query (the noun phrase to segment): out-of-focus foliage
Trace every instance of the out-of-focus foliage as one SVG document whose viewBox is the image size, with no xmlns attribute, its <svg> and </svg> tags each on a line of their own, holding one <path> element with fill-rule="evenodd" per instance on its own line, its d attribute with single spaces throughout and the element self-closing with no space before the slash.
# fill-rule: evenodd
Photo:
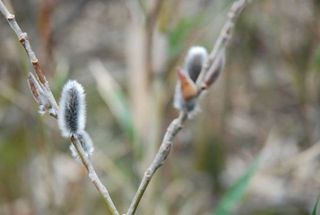
<svg viewBox="0 0 320 215">
<path fill-rule="evenodd" d="M 260 162 L 258 158 L 257 160 L 252 163 L 246 171 L 230 188 L 221 201 L 217 206 L 214 211 L 214 215 L 226 215 L 231 214 L 231 213 L 234 209 L 234 207 L 238 204 L 245 192 L 250 182 L 250 181 L 253 177 L 258 169 Z"/>
<path fill-rule="evenodd" d="M 319 199 L 319 197 L 316 203 L 312 212 L 312 215 L 317 215 L 318 211 Z"/>
</svg>

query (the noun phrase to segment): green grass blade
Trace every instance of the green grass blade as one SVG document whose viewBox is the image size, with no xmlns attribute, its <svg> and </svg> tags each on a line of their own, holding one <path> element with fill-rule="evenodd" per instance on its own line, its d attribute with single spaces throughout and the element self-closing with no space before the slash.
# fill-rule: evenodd
<svg viewBox="0 0 320 215">
<path fill-rule="evenodd" d="M 320 199 L 320 196 L 319 196 L 316 202 L 312 212 L 312 215 L 317 215 L 318 213 L 317 214 L 318 210 L 319 203 Z"/>
<path fill-rule="evenodd" d="M 257 171 L 260 165 L 260 159 L 258 158 L 253 162 L 242 176 L 233 184 L 229 190 L 225 195 L 212 214 L 217 215 L 227 215 L 231 214 L 235 207 L 240 201 L 241 199 L 244 195 L 251 180 Z"/>
</svg>

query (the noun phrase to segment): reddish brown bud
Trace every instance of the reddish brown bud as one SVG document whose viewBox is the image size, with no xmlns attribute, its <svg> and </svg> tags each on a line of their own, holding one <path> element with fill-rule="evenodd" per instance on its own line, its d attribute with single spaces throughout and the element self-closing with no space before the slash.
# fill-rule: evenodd
<svg viewBox="0 0 320 215">
<path fill-rule="evenodd" d="M 28 84 L 32 94 L 35 100 L 39 105 L 40 103 L 40 94 L 39 90 L 38 85 L 35 78 L 32 73 L 29 73 L 28 78 Z"/>
<path fill-rule="evenodd" d="M 181 69 L 179 69 L 178 72 L 178 77 L 180 81 L 181 85 L 181 89 L 182 95 L 185 101 L 188 101 L 192 99 L 196 96 L 197 96 L 197 88 L 195 84 L 187 74 Z"/>
<path fill-rule="evenodd" d="M 32 62 L 34 69 L 37 75 L 39 80 L 41 83 L 41 84 L 45 85 L 47 82 L 46 78 L 45 77 L 44 73 L 39 64 L 38 61 L 34 61 L 36 62 Z"/>
<path fill-rule="evenodd" d="M 51 106 L 49 101 L 43 89 L 36 78 L 35 77 L 32 73 L 29 73 L 28 78 L 28 84 L 31 92 L 35 100 L 39 105 L 39 112 L 40 114 L 44 114 L 47 110 L 50 110 Z"/>
</svg>

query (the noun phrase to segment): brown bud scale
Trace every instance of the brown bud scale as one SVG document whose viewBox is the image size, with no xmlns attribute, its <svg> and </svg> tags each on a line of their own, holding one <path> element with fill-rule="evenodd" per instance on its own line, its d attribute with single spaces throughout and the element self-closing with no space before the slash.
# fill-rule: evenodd
<svg viewBox="0 0 320 215">
<path fill-rule="evenodd" d="M 43 72 L 38 62 L 38 60 L 34 60 L 36 61 L 32 62 L 34 69 L 37 75 L 39 80 L 42 84 L 46 84 L 47 82 L 47 81 Z"/>
</svg>

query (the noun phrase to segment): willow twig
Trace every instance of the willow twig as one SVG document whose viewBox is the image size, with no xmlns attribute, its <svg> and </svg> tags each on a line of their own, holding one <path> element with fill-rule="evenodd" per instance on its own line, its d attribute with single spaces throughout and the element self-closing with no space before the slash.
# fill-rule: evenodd
<svg viewBox="0 0 320 215">
<path fill-rule="evenodd" d="M 168 155 L 172 146 L 173 139 L 182 128 L 184 123 L 188 117 L 188 113 L 181 111 L 179 117 L 173 120 L 167 129 L 162 142 L 159 150 L 156 155 L 154 159 L 146 171 L 141 181 L 138 189 L 131 203 L 126 215 L 133 215 L 136 211 L 141 199 L 148 185 L 158 168 L 162 166 Z M 199 79 L 198 77 L 199 83 L 196 84 L 199 86 L 198 96 L 208 88 L 204 87 L 203 78 L 207 73 L 215 69 L 211 67 L 220 66 L 214 63 L 217 59 L 221 53 L 221 51 L 224 51 L 230 40 L 232 35 L 231 34 L 237 19 L 247 4 L 249 0 L 236 0 L 232 5 L 230 9 L 228 14 L 228 18 L 225 23 L 213 48 L 205 64 L 202 68 L 200 75 Z"/>
<path fill-rule="evenodd" d="M 85 155 L 86 153 L 82 147 L 78 137 L 76 136 L 71 136 L 71 141 L 80 156 L 80 159 L 83 164 L 84 165 L 88 172 L 88 176 L 90 180 L 105 200 L 107 204 L 109 211 L 114 215 L 119 215 L 119 213 L 116 208 L 112 200 L 108 191 L 104 185 L 103 185 L 98 176 L 92 164 L 87 156 Z"/>
<path fill-rule="evenodd" d="M 173 139 L 182 128 L 185 121 L 186 121 L 187 117 L 187 113 L 185 112 L 181 112 L 179 116 L 170 123 L 165 134 L 160 147 L 154 159 L 148 168 L 145 172 L 142 180 L 136 193 L 128 210 L 127 215 L 131 215 L 134 214 L 145 191 L 147 187 L 153 176 L 159 167 L 161 167 L 169 154 L 170 151 L 172 147 Z"/>
<path fill-rule="evenodd" d="M 47 98 L 50 106 L 48 107 L 47 108 L 49 112 L 53 117 L 57 118 L 57 114 L 58 106 L 56 101 L 49 86 L 49 84 L 39 63 L 39 61 L 31 47 L 28 37 L 27 33 L 22 31 L 20 27 L 16 21 L 15 16 L 14 14 L 10 13 L 1 0 L 0 1 L 0 11 L 7 20 L 10 26 L 16 34 L 20 42 L 24 48 L 28 56 L 30 61 L 33 66 L 34 71 L 37 77 L 39 84 L 44 92 L 45 92 Z"/>
<path fill-rule="evenodd" d="M 59 108 L 57 103 L 50 88 L 49 84 L 41 67 L 38 59 L 30 44 L 27 33 L 22 31 L 19 25 L 16 21 L 15 16 L 11 13 L 8 10 L 1 0 L 0 1 L 0 11 L 7 20 L 10 26 L 16 34 L 20 42 L 24 48 L 27 54 L 32 65 L 37 78 L 33 78 L 32 72 L 28 78 L 29 84 L 32 93 L 37 102 L 41 105 L 45 105 L 45 110 L 53 117 L 57 119 L 58 117 L 58 110 Z M 85 152 L 82 147 L 78 137 L 72 135 L 71 142 L 76 149 L 79 155 L 80 159 L 87 170 L 89 179 L 94 185 L 103 198 L 108 207 L 109 211 L 114 215 L 120 215 L 116 208 L 106 187 L 102 183 L 95 170 L 91 162 L 87 157 Z M 47 102 L 46 104 L 42 104 L 43 100 Z"/>
<path fill-rule="evenodd" d="M 230 41 L 232 37 L 232 32 L 234 28 L 235 24 L 235 23 L 243 10 L 247 5 L 249 1 L 250 0 L 236 0 L 232 5 L 228 13 L 228 18 L 223 26 L 215 43 L 209 55 L 207 60 L 204 65 L 200 73 L 200 77 L 196 80 L 198 85 L 202 85 L 201 81 L 203 81 L 203 76 L 207 74 L 214 62 L 217 58 L 219 56 L 220 52 L 225 50 Z"/>
</svg>

